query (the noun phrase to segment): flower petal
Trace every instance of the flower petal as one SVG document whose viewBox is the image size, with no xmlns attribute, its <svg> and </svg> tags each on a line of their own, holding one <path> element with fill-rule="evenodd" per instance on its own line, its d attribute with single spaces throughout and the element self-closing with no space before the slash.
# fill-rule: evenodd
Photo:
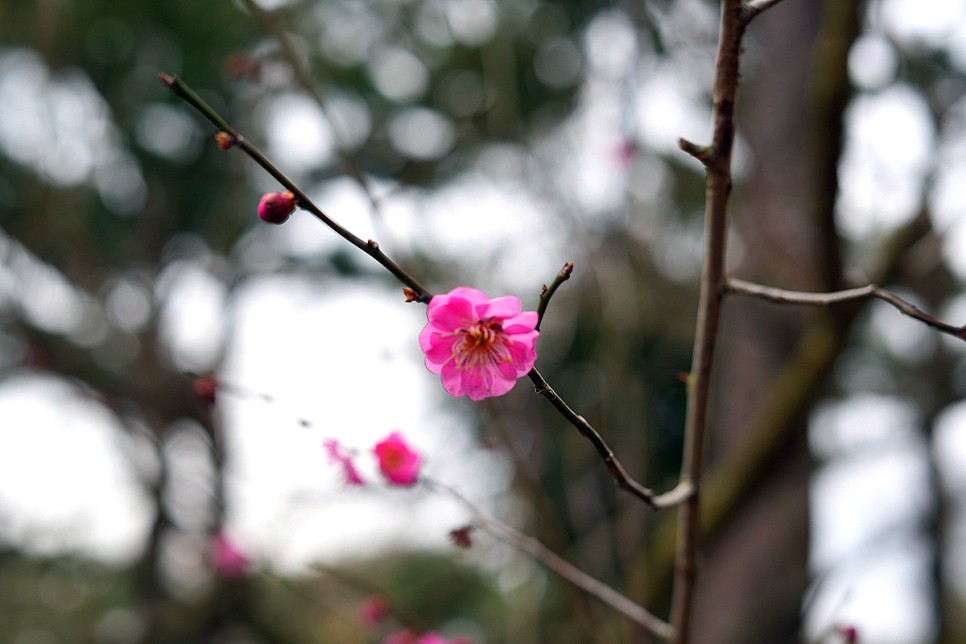
<svg viewBox="0 0 966 644">
<path fill-rule="evenodd" d="M 477 310 L 480 316 L 487 318 L 507 318 L 516 316 L 520 313 L 521 307 L 519 297 L 512 296 L 504 296 L 492 299 L 484 305 L 478 305 Z"/>
<path fill-rule="evenodd" d="M 425 353 L 427 360 L 434 363 L 442 363 L 452 359 L 454 343 L 458 341 L 459 337 L 449 332 L 444 333 L 432 327 L 432 325 L 428 325 L 420 332 L 419 342 L 421 350 Z"/>
<path fill-rule="evenodd" d="M 455 397 L 459 397 L 465 395 L 462 383 L 463 376 L 463 372 L 457 369 L 452 361 L 442 364 L 439 371 L 435 371 L 441 378 L 444 389 L 451 395 Z"/>
<path fill-rule="evenodd" d="M 508 318 L 503 323 L 503 329 L 505 333 L 512 334 L 534 331 L 538 320 L 538 316 L 536 312 L 530 311 L 526 311 Z"/>
<path fill-rule="evenodd" d="M 441 329 L 452 331 L 464 327 L 477 320 L 475 308 L 472 302 L 463 297 L 443 296 L 433 297 L 427 310 L 427 318 L 431 324 Z M 438 298 L 444 300 L 437 303 Z"/>
</svg>

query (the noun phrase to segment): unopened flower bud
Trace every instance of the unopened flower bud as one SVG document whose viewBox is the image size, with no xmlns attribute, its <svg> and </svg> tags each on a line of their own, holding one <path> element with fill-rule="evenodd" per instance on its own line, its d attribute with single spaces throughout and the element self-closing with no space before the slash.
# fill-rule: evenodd
<svg viewBox="0 0 966 644">
<path fill-rule="evenodd" d="M 473 527 L 468 525 L 450 531 L 449 535 L 452 543 L 456 546 L 463 549 L 467 549 L 471 548 L 473 544 L 472 533 Z"/>
<path fill-rule="evenodd" d="M 227 150 L 234 146 L 237 142 L 237 137 L 224 131 L 219 131 L 215 136 L 218 146 L 222 150 Z"/>
<path fill-rule="evenodd" d="M 290 191 L 286 191 L 281 193 L 277 192 L 265 194 L 261 199 L 259 203 L 258 210 L 259 217 L 265 222 L 275 224 L 281 224 L 285 222 L 294 211 L 296 206 L 296 199 L 294 194 Z"/>
</svg>

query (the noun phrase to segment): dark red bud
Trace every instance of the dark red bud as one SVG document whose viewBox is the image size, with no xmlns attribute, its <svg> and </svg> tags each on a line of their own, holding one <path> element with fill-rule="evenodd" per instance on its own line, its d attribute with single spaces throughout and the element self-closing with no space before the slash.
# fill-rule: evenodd
<svg viewBox="0 0 966 644">
<path fill-rule="evenodd" d="M 264 195 L 261 199 L 258 208 L 259 217 L 265 222 L 275 224 L 281 224 L 285 222 L 295 210 L 296 204 L 296 199 L 294 194 L 288 190 L 282 193 L 275 192 Z"/>
<path fill-rule="evenodd" d="M 467 525 L 450 531 L 449 535 L 452 543 L 458 547 L 465 549 L 472 547 L 472 526 Z"/>
<path fill-rule="evenodd" d="M 194 395 L 203 403 L 209 406 L 213 406 L 216 401 L 218 387 L 218 383 L 214 378 L 206 376 L 202 376 L 195 379 L 192 385 Z"/>
</svg>

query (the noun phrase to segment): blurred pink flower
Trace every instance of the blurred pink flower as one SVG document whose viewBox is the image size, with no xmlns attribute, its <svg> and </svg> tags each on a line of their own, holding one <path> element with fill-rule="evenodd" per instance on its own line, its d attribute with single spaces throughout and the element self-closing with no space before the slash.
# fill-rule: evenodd
<svg viewBox="0 0 966 644">
<path fill-rule="evenodd" d="M 330 463 L 337 463 L 342 466 L 345 482 L 350 485 L 360 486 L 365 484 L 354 465 L 351 459 L 351 454 L 346 450 L 334 439 L 324 439 L 323 444 L 329 457 Z"/>
<path fill-rule="evenodd" d="M 471 640 L 465 637 L 449 640 L 434 632 L 426 632 L 419 636 L 410 630 L 404 630 L 389 634 L 383 641 L 383 644 L 472 644 Z"/>
<path fill-rule="evenodd" d="M 376 444 L 373 449 L 378 461 L 380 470 L 389 482 L 396 485 L 409 486 L 415 484 L 418 479 L 421 462 L 421 456 L 411 448 L 399 432 L 393 432 L 384 439 Z"/>
<path fill-rule="evenodd" d="M 631 139 L 622 139 L 615 147 L 614 156 L 618 165 L 626 168 L 632 165 L 638 153 L 638 147 L 635 141 Z"/>
<path fill-rule="evenodd" d="M 209 550 L 212 564 L 217 574 L 222 578 L 234 580 L 245 576 L 250 566 L 250 561 L 239 549 L 233 541 L 229 539 L 223 531 L 218 531 L 212 536 L 209 546 Z"/>
<path fill-rule="evenodd" d="M 404 630 L 388 634 L 383 640 L 383 644 L 416 644 L 416 634 L 412 631 L 408 630 Z"/>
<path fill-rule="evenodd" d="M 521 312 L 520 300 L 513 295 L 490 299 L 481 291 L 467 287 L 457 287 L 447 294 L 434 296 L 430 302 L 427 311 L 428 322 L 419 335 L 419 346 L 426 355 L 425 364 L 431 372 L 440 375 L 445 390 L 455 397 L 466 395 L 474 401 L 505 394 L 513 387 L 517 380 L 528 373 L 536 360 L 535 343 L 539 333 L 535 328 L 538 321 L 537 312 Z"/>
<path fill-rule="evenodd" d="M 358 617 L 360 622 L 367 627 L 374 627 L 386 619 L 391 613 L 391 606 L 388 600 L 384 597 L 380 595 L 372 595 L 363 600 L 358 607 Z"/>
</svg>

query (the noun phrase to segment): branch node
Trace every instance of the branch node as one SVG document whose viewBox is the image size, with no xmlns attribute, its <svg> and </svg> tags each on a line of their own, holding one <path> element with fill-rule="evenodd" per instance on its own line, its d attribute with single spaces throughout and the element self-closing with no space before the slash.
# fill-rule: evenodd
<svg viewBox="0 0 966 644">
<path fill-rule="evenodd" d="M 714 156 L 712 146 L 703 146 L 692 142 L 684 138 L 679 138 L 678 143 L 679 148 L 706 166 L 710 164 Z"/>
</svg>

